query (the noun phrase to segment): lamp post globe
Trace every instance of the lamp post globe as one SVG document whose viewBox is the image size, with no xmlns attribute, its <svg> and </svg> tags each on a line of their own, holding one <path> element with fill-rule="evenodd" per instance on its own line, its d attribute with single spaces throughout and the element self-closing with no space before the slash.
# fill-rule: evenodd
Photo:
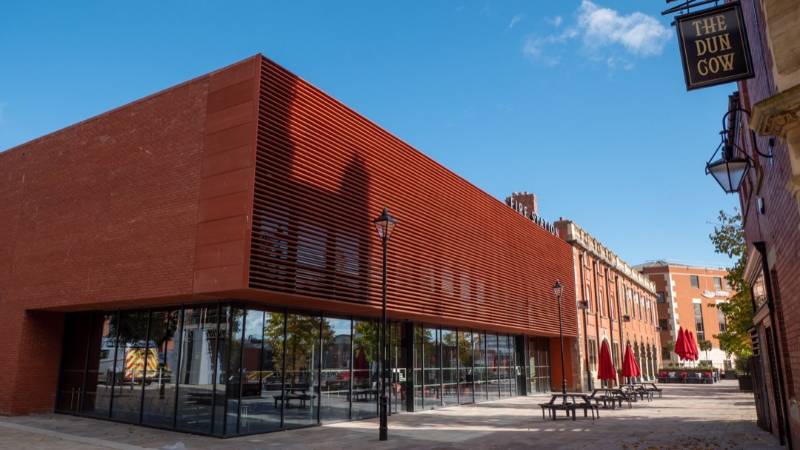
<svg viewBox="0 0 800 450">
<path fill-rule="evenodd" d="M 565 367 L 564 353 L 563 330 L 563 323 L 561 302 L 561 298 L 563 290 L 563 285 L 557 279 L 553 287 L 553 295 L 557 298 L 559 317 L 559 328 L 561 363 L 562 385 L 562 393 L 566 399 L 567 385 Z"/>
<path fill-rule="evenodd" d="M 738 192 L 750 167 L 750 163 L 748 159 L 742 158 L 734 158 L 728 159 L 722 158 L 715 161 L 707 163 L 706 170 L 706 175 L 711 175 L 718 183 L 726 193 L 734 193 Z"/>
<path fill-rule="evenodd" d="M 373 220 L 378 236 L 382 240 L 383 256 L 382 283 L 382 311 L 381 330 L 379 348 L 380 399 L 379 412 L 379 440 L 383 441 L 388 440 L 388 400 L 386 392 L 388 361 L 387 363 L 387 274 L 388 248 L 388 241 L 398 220 L 389 214 L 388 208 L 384 207 L 380 216 Z"/>
</svg>

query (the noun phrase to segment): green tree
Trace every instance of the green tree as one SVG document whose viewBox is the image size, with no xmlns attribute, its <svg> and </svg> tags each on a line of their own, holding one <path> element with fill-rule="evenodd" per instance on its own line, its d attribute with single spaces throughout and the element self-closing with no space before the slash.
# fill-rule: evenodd
<svg viewBox="0 0 800 450">
<path fill-rule="evenodd" d="M 712 348 L 712 344 L 710 341 L 706 340 L 699 340 L 698 345 L 700 350 L 705 352 L 706 360 L 708 360 L 708 353 Z"/>
<path fill-rule="evenodd" d="M 749 330 L 753 325 L 753 309 L 749 286 L 745 279 L 744 271 L 747 261 L 747 249 L 741 215 L 737 210 L 730 214 L 720 210 L 714 232 L 709 236 L 717 253 L 727 255 L 732 259 L 734 264 L 728 268 L 727 280 L 735 294 L 726 302 L 715 305 L 724 315 L 726 322 L 726 330 L 714 336 L 719 341 L 721 349 L 727 353 L 735 356 L 737 360 L 745 360 L 752 355 L 752 350 Z"/>
</svg>

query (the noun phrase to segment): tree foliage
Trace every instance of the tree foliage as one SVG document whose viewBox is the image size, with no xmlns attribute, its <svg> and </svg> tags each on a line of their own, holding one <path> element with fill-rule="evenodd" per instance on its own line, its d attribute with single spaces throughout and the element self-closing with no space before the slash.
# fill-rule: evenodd
<svg viewBox="0 0 800 450">
<path fill-rule="evenodd" d="M 720 342 L 721 349 L 727 353 L 732 354 L 739 360 L 745 359 L 752 355 L 752 350 L 749 330 L 753 325 L 753 309 L 749 285 L 746 281 L 744 272 L 747 261 L 747 248 L 741 214 L 735 209 L 732 214 L 720 211 L 717 218 L 718 222 L 714 228 L 714 232 L 709 236 L 717 253 L 728 255 L 733 261 L 733 265 L 728 268 L 727 280 L 735 294 L 726 302 L 715 305 L 723 314 L 726 320 L 726 330 L 715 336 Z"/>
</svg>

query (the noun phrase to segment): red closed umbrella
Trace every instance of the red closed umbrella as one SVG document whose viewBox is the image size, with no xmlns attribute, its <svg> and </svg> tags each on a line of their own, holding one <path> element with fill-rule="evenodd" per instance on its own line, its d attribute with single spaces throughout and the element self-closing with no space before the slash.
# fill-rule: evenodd
<svg viewBox="0 0 800 450">
<path fill-rule="evenodd" d="M 689 358 L 688 353 L 687 355 L 688 346 L 686 341 L 687 337 L 685 330 L 681 327 L 679 327 L 678 335 L 675 344 L 675 348 L 674 352 L 683 360 L 688 360 Z"/>
<path fill-rule="evenodd" d="M 363 349 L 360 349 L 355 359 L 353 368 L 355 373 L 354 378 L 358 381 L 368 379 L 370 375 L 368 370 L 369 368 L 369 364 Z"/>
<path fill-rule="evenodd" d="M 630 378 L 639 377 L 641 373 L 639 366 L 633 354 L 632 348 L 629 342 L 626 347 L 622 368 L 622 376 Z"/>
<path fill-rule="evenodd" d="M 687 343 L 689 347 L 689 359 L 696 361 L 700 358 L 700 352 L 697 348 L 697 341 L 694 340 L 694 334 L 689 330 L 689 338 Z"/>
<path fill-rule="evenodd" d="M 598 365 L 598 378 L 601 380 L 616 380 L 617 375 L 609 348 L 608 341 L 603 340 L 600 350 Z"/>
</svg>

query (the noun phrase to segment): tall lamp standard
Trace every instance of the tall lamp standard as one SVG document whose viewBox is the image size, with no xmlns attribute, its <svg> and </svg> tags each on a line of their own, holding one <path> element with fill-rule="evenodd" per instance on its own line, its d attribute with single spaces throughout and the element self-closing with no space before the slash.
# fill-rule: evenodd
<svg viewBox="0 0 800 450">
<path fill-rule="evenodd" d="M 379 354 L 380 367 L 379 365 L 381 395 L 380 396 L 380 413 L 379 440 L 384 441 L 388 439 L 388 401 L 386 393 L 386 372 L 388 367 L 386 345 L 387 347 L 387 266 L 388 242 L 397 220 L 389 214 L 388 208 L 384 207 L 383 211 L 379 217 L 373 220 L 379 237 L 382 241 L 383 251 L 382 292 L 382 321 Z"/>
<path fill-rule="evenodd" d="M 567 385 L 565 368 L 564 355 L 563 332 L 563 325 L 561 301 L 562 290 L 562 286 L 559 280 L 556 280 L 555 284 L 553 287 L 553 292 L 557 299 L 559 314 L 559 324 L 560 346 L 561 359 L 562 381 L 562 395 L 564 395 L 564 399 L 566 399 L 567 389 Z"/>
</svg>

